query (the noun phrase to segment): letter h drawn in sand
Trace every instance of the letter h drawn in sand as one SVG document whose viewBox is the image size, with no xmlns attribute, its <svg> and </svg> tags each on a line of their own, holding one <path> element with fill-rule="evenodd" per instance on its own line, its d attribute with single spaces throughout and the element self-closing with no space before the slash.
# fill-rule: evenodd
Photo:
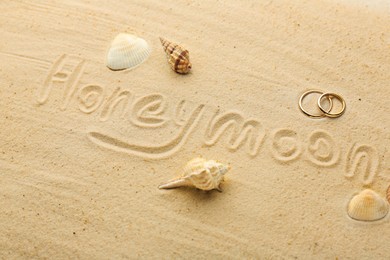
<svg viewBox="0 0 390 260">
<path fill-rule="evenodd" d="M 56 83 L 64 85 L 64 91 L 63 102 L 61 106 L 61 110 L 65 110 L 68 104 L 70 99 L 74 94 L 77 84 L 81 77 L 83 73 L 85 64 L 85 60 L 79 58 L 74 56 L 63 54 L 55 61 L 50 69 L 46 78 L 44 82 L 43 87 L 40 92 L 37 100 L 40 105 L 44 104 L 48 99 L 49 95 L 53 88 L 53 85 Z"/>
</svg>

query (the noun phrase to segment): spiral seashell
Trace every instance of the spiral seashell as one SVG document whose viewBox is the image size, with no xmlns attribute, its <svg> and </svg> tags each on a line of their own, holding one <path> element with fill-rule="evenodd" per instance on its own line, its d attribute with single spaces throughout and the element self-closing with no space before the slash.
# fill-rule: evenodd
<svg viewBox="0 0 390 260">
<path fill-rule="evenodd" d="M 390 203 L 390 184 L 387 190 L 386 196 L 389 203 Z"/>
<path fill-rule="evenodd" d="M 389 205 L 387 201 L 386 201 L 380 196 L 375 192 L 369 189 L 366 189 L 361 192 L 352 198 L 348 205 L 347 211 L 349 216 L 353 219 L 361 221 L 374 221 L 379 220 L 385 217 L 389 210 Z"/>
<path fill-rule="evenodd" d="M 171 42 L 161 37 L 160 36 L 160 40 L 164 50 L 165 51 L 167 56 L 168 62 L 173 70 L 178 73 L 181 74 L 186 74 L 191 70 L 192 66 L 192 65 L 189 60 L 189 54 L 188 50 L 177 44 Z"/>
<path fill-rule="evenodd" d="M 131 34 L 120 33 L 116 36 L 112 42 L 107 54 L 107 58 L 106 63 L 107 67 L 113 70 L 133 69 L 138 66 L 142 63 L 150 56 L 151 50 L 148 43 L 143 39 Z"/>
<path fill-rule="evenodd" d="M 159 186 L 159 189 L 168 189 L 180 187 L 185 186 L 191 186 L 203 190 L 211 190 L 216 189 L 222 191 L 220 186 L 224 179 L 224 176 L 230 168 L 230 167 L 212 160 L 206 160 L 202 158 L 195 158 L 188 162 L 183 169 L 183 173 L 181 177 L 171 180 L 166 183 Z"/>
</svg>

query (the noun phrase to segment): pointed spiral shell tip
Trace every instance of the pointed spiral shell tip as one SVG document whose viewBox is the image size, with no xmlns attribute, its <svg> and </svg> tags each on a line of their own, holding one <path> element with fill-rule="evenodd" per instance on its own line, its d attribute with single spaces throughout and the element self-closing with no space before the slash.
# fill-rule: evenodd
<svg viewBox="0 0 390 260">
<path fill-rule="evenodd" d="M 167 60 L 172 69 L 176 72 L 180 74 L 185 74 L 189 73 L 192 67 L 192 65 L 189 58 L 189 51 L 182 46 L 167 40 L 163 37 L 159 37 L 164 51 L 166 54 Z"/>
<path fill-rule="evenodd" d="M 197 157 L 188 162 L 183 169 L 183 174 L 179 178 L 171 180 L 166 183 L 159 186 L 159 189 L 166 189 L 175 188 L 179 187 L 186 186 L 194 187 L 201 190 L 205 190 L 205 191 L 214 189 L 221 190 L 221 184 L 224 179 L 224 175 L 230 167 L 221 163 L 219 163 L 214 160 L 207 160 L 203 158 Z"/>
</svg>

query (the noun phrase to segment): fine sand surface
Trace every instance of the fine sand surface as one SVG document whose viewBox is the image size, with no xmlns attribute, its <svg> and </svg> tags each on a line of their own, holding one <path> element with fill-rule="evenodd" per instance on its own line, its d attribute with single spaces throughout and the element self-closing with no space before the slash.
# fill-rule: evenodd
<svg viewBox="0 0 390 260">
<path fill-rule="evenodd" d="M 351 220 L 345 212 L 349 199 L 364 188 L 371 188 L 384 197 L 390 181 L 390 118 L 389 114 L 390 80 L 390 12 L 385 0 L 381 8 L 341 1 L 217 1 L 102 1 L 0 1 L 0 119 L 0 258 L 89 259 L 152 258 L 291 259 L 390 259 L 390 216 L 375 222 L 362 222 Z M 156 186 L 178 175 L 183 165 L 197 155 L 232 165 L 223 185 L 223 193 L 191 189 L 159 190 Z M 105 67 L 105 54 L 111 40 L 120 32 L 135 33 L 149 42 L 153 49 L 151 56 L 144 64 L 131 71 L 111 71 Z M 346 113 L 338 119 L 309 119 L 298 110 L 297 102 L 302 92 L 313 88 L 342 95 L 347 103 Z M 189 48 L 193 69 L 189 75 L 178 75 L 170 69 L 159 41 L 159 35 Z M 306 105 L 311 106 L 316 100 L 312 98 Z"/>
</svg>

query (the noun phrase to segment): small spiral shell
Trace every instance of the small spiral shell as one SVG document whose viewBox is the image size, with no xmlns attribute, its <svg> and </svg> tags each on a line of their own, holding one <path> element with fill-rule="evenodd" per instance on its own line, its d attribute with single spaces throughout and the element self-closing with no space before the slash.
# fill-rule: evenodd
<svg viewBox="0 0 390 260">
<path fill-rule="evenodd" d="M 230 168 L 230 167 L 212 160 L 208 161 L 202 158 L 195 158 L 188 162 L 183 169 L 183 173 L 180 178 L 174 179 L 166 183 L 159 186 L 160 189 L 167 189 L 180 187 L 185 186 L 191 186 L 203 190 L 212 190 L 214 189 L 221 190 L 220 186 L 224 179 L 224 175 Z"/>
<path fill-rule="evenodd" d="M 189 60 L 189 54 L 188 50 L 177 44 L 171 42 L 161 37 L 160 36 L 160 40 L 164 50 L 167 56 L 168 62 L 173 70 L 178 73 L 181 74 L 188 74 L 192 67 L 192 65 Z"/>
</svg>

